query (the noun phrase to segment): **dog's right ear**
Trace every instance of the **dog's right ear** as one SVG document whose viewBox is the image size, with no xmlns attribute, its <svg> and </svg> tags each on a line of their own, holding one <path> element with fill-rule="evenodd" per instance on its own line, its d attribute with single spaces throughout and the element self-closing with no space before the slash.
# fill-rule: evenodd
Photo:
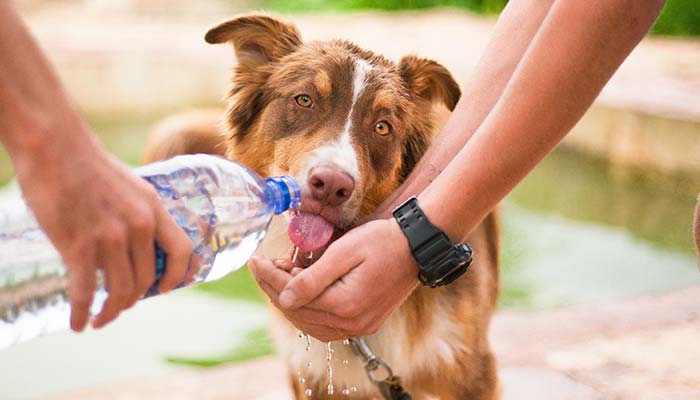
<svg viewBox="0 0 700 400">
<path fill-rule="evenodd" d="M 214 44 L 232 42 L 238 62 L 239 67 L 251 70 L 268 63 L 276 61 L 297 49 L 302 43 L 300 32 L 295 26 L 265 15 L 249 15 L 239 17 L 221 24 L 208 31 L 205 36 L 206 43 Z"/>
<path fill-rule="evenodd" d="M 462 94 L 459 85 L 455 80 L 451 73 L 442 65 L 432 60 L 418 57 L 414 55 L 409 55 L 402 58 L 399 63 L 399 70 L 400 74 L 406 83 L 408 88 L 413 95 L 419 98 L 433 102 L 441 101 L 450 111 L 453 111 Z"/>
</svg>

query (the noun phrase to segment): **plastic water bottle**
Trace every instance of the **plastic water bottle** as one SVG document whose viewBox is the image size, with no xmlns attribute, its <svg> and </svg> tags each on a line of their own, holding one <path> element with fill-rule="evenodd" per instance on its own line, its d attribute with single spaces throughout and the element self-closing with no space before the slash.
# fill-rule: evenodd
<svg viewBox="0 0 700 400">
<path fill-rule="evenodd" d="M 201 268 L 190 285 L 216 280 L 242 267 L 255 251 L 265 234 L 273 215 L 298 206 L 300 202 L 300 190 L 295 180 L 288 176 L 263 179 L 247 168 L 230 160 L 208 155 L 186 155 L 137 168 L 135 172 L 153 185 L 167 209 L 193 242 L 193 253 L 201 259 Z M 70 311 L 67 293 L 67 273 L 60 256 L 40 229 L 28 208 L 19 197 L 0 203 L 0 298 L 0 348 L 54 331 L 68 328 Z M 98 273 L 98 283 L 91 310 L 92 316 L 98 313 L 107 297 L 101 273 Z M 163 273 L 166 255 L 156 246 L 156 282 L 144 298 L 157 294 L 156 283 Z"/>
</svg>

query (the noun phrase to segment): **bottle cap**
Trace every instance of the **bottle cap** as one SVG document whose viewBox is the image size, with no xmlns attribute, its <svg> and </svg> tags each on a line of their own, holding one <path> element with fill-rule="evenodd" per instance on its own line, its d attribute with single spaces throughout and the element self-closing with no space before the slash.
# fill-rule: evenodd
<svg viewBox="0 0 700 400">
<path fill-rule="evenodd" d="M 274 213 L 279 214 L 291 208 L 298 207 L 301 201 L 301 192 L 298 184 L 294 178 L 290 176 L 280 176 L 265 179 L 267 187 L 268 196 L 274 207 Z"/>
</svg>

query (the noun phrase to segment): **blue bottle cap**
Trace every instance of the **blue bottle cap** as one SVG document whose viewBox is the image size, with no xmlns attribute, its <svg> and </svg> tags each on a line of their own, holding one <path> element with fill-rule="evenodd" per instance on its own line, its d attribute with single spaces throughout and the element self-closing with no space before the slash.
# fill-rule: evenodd
<svg viewBox="0 0 700 400">
<path fill-rule="evenodd" d="M 279 176 L 279 177 L 266 178 L 267 192 L 267 196 L 274 207 L 274 213 L 279 214 L 291 208 L 298 207 L 301 201 L 301 192 L 298 184 L 294 178 L 290 176 Z"/>
</svg>

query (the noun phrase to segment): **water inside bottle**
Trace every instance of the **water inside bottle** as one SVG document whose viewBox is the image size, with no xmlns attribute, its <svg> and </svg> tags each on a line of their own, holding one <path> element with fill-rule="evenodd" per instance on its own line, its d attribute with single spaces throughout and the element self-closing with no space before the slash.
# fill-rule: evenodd
<svg viewBox="0 0 700 400">
<path fill-rule="evenodd" d="M 239 268 L 250 258 L 265 234 L 269 219 L 267 205 L 255 200 L 242 189 L 239 193 L 220 193 L 215 176 L 208 172 L 186 168 L 170 174 L 144 176 L 155 188 L 169 212 L 193 241 L 195 255 L 201 260 L 200 269 L 189 285 L 218 279 Z M 0 262 L 0 348 L 51 332 L 68 328 L 70 311 L 67 291 L 68 285 L 67 272 L 60 257 L 24 206 L 23 211 L 16 207 L 10 209 L 27 217 L 4 216 L 2 230 L 0 234 L 0 252 L 3 256 Z M 97 315 L 107 297 L 102 278 L 98 273 L 98 284 L 90 314 Z M 147 296 L 157 294 L 156 290 L 150 290 Z"/>
</svg>

